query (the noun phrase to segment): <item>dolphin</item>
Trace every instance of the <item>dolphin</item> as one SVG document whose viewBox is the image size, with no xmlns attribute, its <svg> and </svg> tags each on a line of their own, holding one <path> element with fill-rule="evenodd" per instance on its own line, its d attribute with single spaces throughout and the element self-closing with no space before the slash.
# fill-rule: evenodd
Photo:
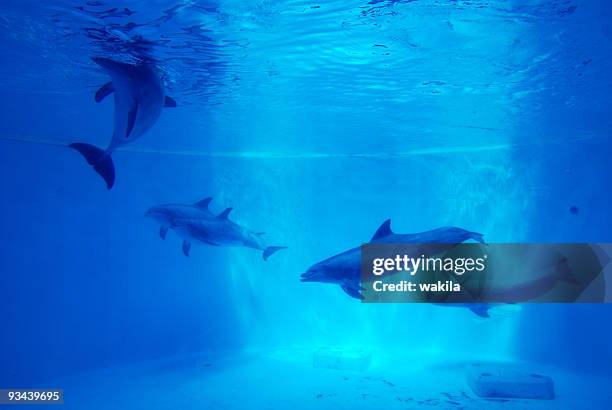
<svg viewBox="0 0 612 410">
<path fill-rule="evenodd" d="M 87 143 L 73 143 L 68 146 L 77 150 L 104 180 L 109 190 L 113 187 L 115 178 L 114 165 L 111 156 L 116 149 L 132 142 L 140 137 L 153 126 L 159 117 L 163 107 L 176 107 L 176 102 L 165 94 L 163 83 L 151 65 L 143 62 L 136 65 L 118 62 L 103 57 L 96 57 L 92 60 L 104 69 L 109 75 L 112 81 L 103 85 L 96 93 L 95 98 L 96 103 L 102 101 L 105 97 L 114 92 L 115 105 L 114 110 L 114 129 L 111 141 L 107 148 L 103 149 Z"/>
<path fill-rule="evenodd" d="M 188 210 L 180 206 L 152 207 L 146 215 L 168 224 L 168 228 L 172 229 L 178 233 L 183 239 L 182 249 L 185 256 L 190 256 L 191 243 L 195 241 L 213 246 L 242 246 L 263 251 L 263 259 L 267 260 L 273 253 L 286 248 L 285 246 L 267 246 L 262 239 L 264 232 L 254 232 L 228 219 L 232 208 L 227 208 L 218 215 L 213 215 L 208 209 L 204 211 L 198 206 L 198 211 Z"/>
<path fill-rule="evenodd" d="M 316 282 L 338 284 L 346 294 L 357 299 L 362 299 L 360 282 L 361 278 L 361 247 L 355 247 L 317 263 L 301 275 L 301 282 Z M 386 219 L 371 238 L 370 243 L 380 243 L 399 244 L 403 243 L 436 244 L 456 244 L 471 240 L 484 244 L 483 234 L 469 231 L 456 227 L 444 227 L 424 232 L 411 234 L 395 234 L 391 228 L 391 219 Z M 488 317 L 488 305 L 483 304 L 465 305 L 480 317 Z"/>
<path fill-rule="evenodd" d="M 207 197 L 191 205 L 183 204 L 165 204 L 153 206 L 146 212 L 145 216 L 153 218 L 160 223 L 159 236 L 165 240 L 168 229 L 174 225 L 176 220 L 181 219 L 214 218 L 216 216 L 209 210 L 209 205 L 212 200 L 212 197 Z"/>
</svg>

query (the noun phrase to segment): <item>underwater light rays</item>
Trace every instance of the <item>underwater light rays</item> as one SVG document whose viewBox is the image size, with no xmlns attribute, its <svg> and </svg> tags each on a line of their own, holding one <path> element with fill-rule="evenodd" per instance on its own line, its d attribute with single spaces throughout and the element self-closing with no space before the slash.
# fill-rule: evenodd
<svg viewBox="0 0 612 410">
<path fill-rule="evenodd" d="M 217 151 L 170 149 L 157 149 L 142 147 L 121 147 L 116 150 L 122 152 L 169 155 L 220 158 L 267 159 L 328 159 L 339 158 L 384 159 L 398 159 L 419 156 L 454 154 L 461 153 L 473 153 L 499 151 L 506 151 L 533 146 L 549 146 L 554 145 L 558 142 L 553 140 L 547 141 L 540 139 L 540 142 L 522 143 L 501 143 L 486 145 L 470 146 L 466 145 L 427 147 L 395 152 L 357 152 L 353 153 L 331 152 L 251 151 Z M 26 136 L 0 136 L 0 141 L 25 143 L 61 147 L 66 147 L 71 140 L 59 139 L 50 139 Z M 583 135 L 569 140 L 565 139 L 563 143 L 576 143 L 606 139 L 606 137 L 590 135 Z"/>
<path fill-rule="evenodd" d="M 342 158 L 382 159 L 403 158 L 424 155 L 431 155 L 509 150 L 513 148 L 514 144 L 493 144 L 495 145 L 475 146 L 435 147 L 421 148 L 400 152 L 387 152 L 373 153 L 369 152 L 357 153 L 304 152 L 260 151 L 224 151 L 215 152 L 211 151 L 195 150 L 155 149 L 140 147 L 121 147 L 116 151 L 124 152 L 205 157 L 218 158 L 272 159 L 309 159 Z M 68 140 L 45 139 L 29 137 L 10 136 L 0 136 L 0 140 L 61 147 L 67 146 Z"/>
</svg>

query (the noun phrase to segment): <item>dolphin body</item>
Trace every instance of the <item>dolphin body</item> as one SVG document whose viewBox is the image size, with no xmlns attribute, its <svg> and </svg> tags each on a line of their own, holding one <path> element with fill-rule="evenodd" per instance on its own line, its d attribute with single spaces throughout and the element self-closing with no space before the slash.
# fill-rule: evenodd
<svg viewBox="0 0 612 410">
<path fill-rule="evenodd" d="M 361 247 L 356 247 L 312 265 L 301 277 L 301 282 L 317 282 L 338 284 L 347 295 L 362 300 L 360 281 L 361 275 Z M 391 228 L 391 220 L 387 219 L 378 229 L 369 243 L 385 243 L 394 244 L 409 243 L 458 244 L 471 239 L 477 242 L 484 243 L 482 234 L 468 231 L 457 227 L 445 227 L 414 234 L 395 234 Z M 483 304 L 473 304 L 467 305 L 454 304 L 455 307 L 467 307 L 478 316 L 487 317 L 489 305 Z"/>
<path fill-rule="evenodd" d="M 150 208 L 146 215 L 153 218 L 162 223 L 160 234 L 164 239 L 168 228 L 177 232 L 183 239 L 182 249 L 185 256 L 189 256 L 192 242 L 196 241 L 213 246 L 239 246 L 251 248 L 263 251 L 263 259 L 267 260 L 273 253 L 286 248 L 285 246 L 266 246 L 262 238 L 264 232 L 254 232 L 228 219 L 231 208 L 227 208 L 218 215 L 212 214 L 208 208 L 210 197 L 205 199 L 191 206 L 173 204 L 161 205 Z"/>
<path fill-rule="evenodd" d="M 106 149 L 102 149 L 93 145 L 84 143 L 73 143 L 68 146 L 77 150 L 104 180 L 109 190 L 114 185 L 115 177 L 114 166 L 111 155 L 117 148 L 135 141 L 153 126 L 159 117 L 163 107 L 176 107 L 176 102 L 165 94 L 163 83 L 151 65 L 143 62 L 137 65 L 133 65 L 114 61 L 106 58 L 97 57 L 92 60 L 103 68 L 111 77 L 112 81 L 104 85 L 96 92 L 95 101 L 100 102 L 107 96 L 114 92 L 115 105 L 114 110 L 114 129 L 111 141 Z"/>
</svg>

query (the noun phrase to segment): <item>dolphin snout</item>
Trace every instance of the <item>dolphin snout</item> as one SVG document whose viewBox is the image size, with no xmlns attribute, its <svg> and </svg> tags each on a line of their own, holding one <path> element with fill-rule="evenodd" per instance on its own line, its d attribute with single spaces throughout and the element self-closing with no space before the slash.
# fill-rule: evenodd
<svg viewBox="0 0 612 410">
<path fill-rule="evenodd" d="M 303 273 L 302 273 L 300 277 L 300 281 L 303 282 L 309 282 L 314 281 L 316 280 L 317 272 L 315 271 L 307 271 Z"/>
<path fill-rule="evenodd" d="M 146 217 L 150 217 L 155 218 L 161 216 L 163 213 L 163 209 L 157 206 L 153 206 L 153 207 L 148 208 L 145 214 Z"/>
</svg>

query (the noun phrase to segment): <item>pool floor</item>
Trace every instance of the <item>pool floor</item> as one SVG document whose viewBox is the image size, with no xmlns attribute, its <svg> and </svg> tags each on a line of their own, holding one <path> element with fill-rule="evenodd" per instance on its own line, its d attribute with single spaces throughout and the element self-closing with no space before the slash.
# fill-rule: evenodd
<svg viewBox="0 0 612 410">
<path fill-rule="evenodd" d="M 216 355 L 202 355 L 146 362 L 126 367 L 107 368 L 58 380 L 52 384 L 64 389 L 64 409 L 113 409 L 117 410 L 198 409 L 304 409 L 308 410 L 339 409 L 355 410 L 368 409 L 582 409 L 587 402 L 590 410 L 610 408 L 612 380 L 574 375 L 552 368 L 520 364 L 530 369 L 552 377 L 555 383 L 556 396 L 554 400 L 482 399 L 475 395 L 466 382 L 465 372 L 466 362 L 438 360 L 415 368 L 411 358 L 395 358 L 387 364 L 375 363 L 366 371 L 353 371 L 322 368 L 315 368 L 307 353 L 284 350 L 278 351 Z"/>
</svg>

